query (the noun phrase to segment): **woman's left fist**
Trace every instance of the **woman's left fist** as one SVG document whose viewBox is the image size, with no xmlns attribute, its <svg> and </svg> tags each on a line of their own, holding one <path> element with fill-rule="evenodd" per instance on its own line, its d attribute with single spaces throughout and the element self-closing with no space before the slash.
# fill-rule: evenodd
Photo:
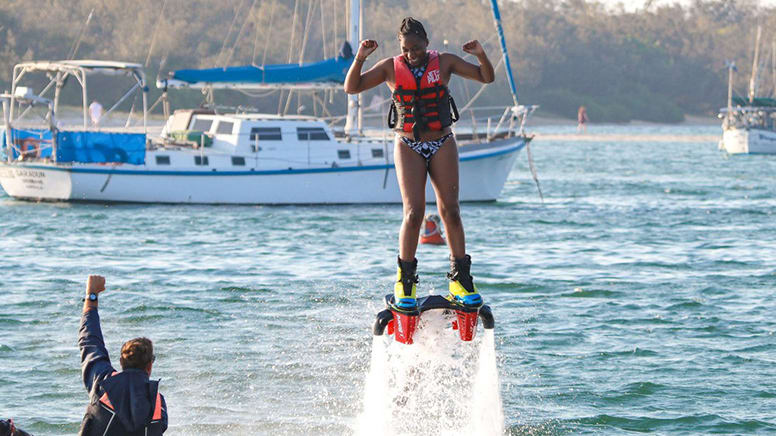
<svg viewBox="0 0 776 436">
<path fill-rule="evenodd" d="M 478 40 L 472 40 L 464 44 L 462 48 L 464 52 L 477 56 L 484 54 L 484 50 Z"/>
</svg>

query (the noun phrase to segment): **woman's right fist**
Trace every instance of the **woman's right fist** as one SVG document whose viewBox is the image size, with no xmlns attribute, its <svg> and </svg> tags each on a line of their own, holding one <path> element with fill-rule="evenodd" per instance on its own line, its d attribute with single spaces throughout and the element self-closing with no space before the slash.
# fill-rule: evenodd
<svg viewBox="0 0 776 436">
<path fill-rule="evenodd" d="M 358 50 L 357 57 L 363 59 L 367 57 L 377 49 L 378 45 L 377 41 L 373 40 L 363 40 L 360 45 Z"/>
</svg>

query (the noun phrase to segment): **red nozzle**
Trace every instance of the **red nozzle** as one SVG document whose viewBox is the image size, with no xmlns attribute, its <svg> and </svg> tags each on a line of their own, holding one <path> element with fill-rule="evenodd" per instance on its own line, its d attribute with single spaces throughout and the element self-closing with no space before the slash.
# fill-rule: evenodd
<svg viewBox="0 0 776 436">
<path fill-rule="evenodd" d="M 412 338 L 417 326 L 419 316 L 416 314 L 409 315 L 400 312 L 392 311 L 394 316 L 393 321 L 389 325 L 389 334 L 393 333 L 396 341 L 407 344 L 412 344 L 413 342 Z"/>
<path fill-rule="evenodd" d="M 478 319 L 478 311 L 468 312 L 460 310 L 456 310 L 456 323 L 460 338 L 464 341 L 469 341 L 473 340 L 476 330 Z"/>
</svg>

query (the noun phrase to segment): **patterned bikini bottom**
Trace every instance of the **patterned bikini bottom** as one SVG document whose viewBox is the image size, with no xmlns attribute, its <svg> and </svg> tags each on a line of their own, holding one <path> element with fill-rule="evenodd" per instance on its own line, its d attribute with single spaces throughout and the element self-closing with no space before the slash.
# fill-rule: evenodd
<svg viewBox="0 0 776 436">
<path fill-rule="evenodd" d="M 419 154 L 428 162 L 439 149 L 446 140 L 453 136 L 453 133 L 449 133 L 436 140 L 424 141 L 413 141 L 412 139 L 402 136 L 399 137 L 403 143 Z"/>
</svg>

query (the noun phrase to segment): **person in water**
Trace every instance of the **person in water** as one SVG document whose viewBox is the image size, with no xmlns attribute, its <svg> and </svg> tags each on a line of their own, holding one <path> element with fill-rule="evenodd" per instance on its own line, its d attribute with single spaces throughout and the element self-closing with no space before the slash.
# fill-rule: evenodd
<svg viewBox="0 0 776 436">
<path fill-rule="evenodd" d="M 403 204 L 403 220 L 399 235 L 399 248 L 397 280 L 394 289 L 395 309 L 411 311 L 416 309 L 417 260 L 415 256 L 420 228 L 424 218 L 426 176 L 430 176 L 436 197 L 438 210 L 448 234 L 448 245 L 450 250 L 449 299 L 468 306 L 481 306 L 482 300 L 470 274 L 471 258 L 466 254 L 464 229 L 460 214 L 458 152 L 455 138 L 450 127 L 458 115 L 447 86 L 453 74 L 484 83 L 492 83 L 495 77 L 493 67 L 480 43 L 476 39 L 463 44 L 463 51 L 476 57 L 480 65 L 474 65 L 453 54 L 428 50 L 429 40 L 423 25 L 416 19 L 410 17 L 403 19 L 398 35 L 402 55 L 380 60 L 366 72 L 361 71 L 367 57 L 377 49 L 378 45 L 373 39 L 361 41 L 356 57 L 347 74 L 344 85 L 345 92 L 355 94 L 371 89 L 385 82 L 391 91 L 393 104 L 389 116 L 389 127 L 395 130 L 394 160 Z"/>
<path fill-rule="evenodd" d="M 88 276 L 79 334 L 79 344 L 81 355 L 83 383 L 90 396 L 90 402 L 82 422 L 79 434 L 84 436 L 99 435 L 128 435 L 132 436 L 161 435 L 166 431 L 168 425 L 167 406 L 164 398 L 158 391 L 158 381 L 149 380 L 155 358 L 151 341 L 146 338 L 137 338 L 129 340 L 122 345 L 120 363 L 122 371 L 118 373 L 112 366 L 102 336 L 98 311 L 98 295 L 105 290 L 105 278 L 97 275 Z"/>
<path fill-rule="evenodd" d="M 12 419 L 6 420 L 0 420 L 0 436 L 33 436 L 25 431 L 15 427 L 14 423 Z"/>
<path fill-rule="evenodd" d="M 577 131 L 580 132 L 586 132 L 586 126 L 589 120 L 585 106 L 580 106 L 578 110 L 578 122 Z"/>
</svg>

